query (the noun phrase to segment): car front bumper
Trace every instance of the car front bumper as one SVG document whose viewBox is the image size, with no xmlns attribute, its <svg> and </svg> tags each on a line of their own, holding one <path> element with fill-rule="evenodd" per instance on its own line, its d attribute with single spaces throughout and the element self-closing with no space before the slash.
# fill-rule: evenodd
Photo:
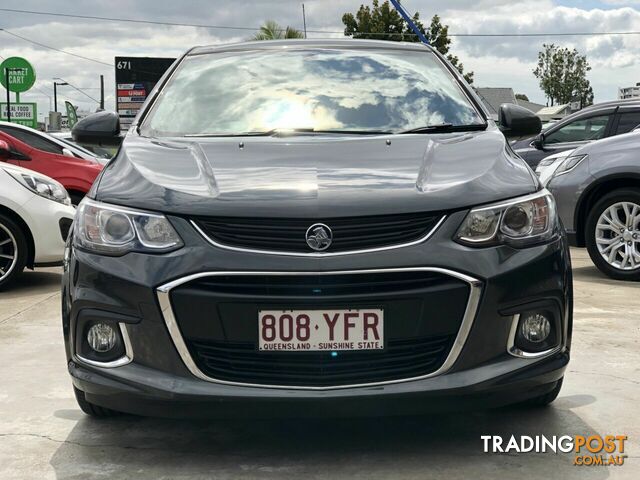
<svg viewBox="0 0 640 480">
<path fill-rule="evenodd" d="M 450 216 L 427 242 L 384 252 L 321 258 L 307 258 L 228 251 L 209 244 L 183 219 L 170 218 L 185 242 L 185 247 L 172 253 L 157 256 L 130 253 L 123 257 L 106 257 L 72 249 L 63 282 L 63 319 L 69 371 L 75 385 L 92 403 L 119 411 L 160 416 L 220 416 L 236 410 L 270 416 L 281 412 L 291 415 L 325 411 L 330 414 L 391 414 L 504 405 L 548 393 L 563 375 L 568 362 L 572 319 L 571 272 L 566 238 L 562 235 L 550 243 L 518 250 L 505 246 L 477 249 L 462 246 L 450 240 L 467 212 L 459 212 Z M 462 335 L 463 323 L 456 338 L 460 343 L 454 357 L 448 356 L 443 368 L 430 374 L 364 384 L 316 388 L 243 382 L 220 381 L 202 373 L 185 355 L 167 317 L 167 308 L 171 308 L 171 298 L 162 295 L 162 287 L 185 278 L 219 272 L 285 272 L 317 276 L 340 272 L 372 271 L 435 269 L 474 279 L 478 294 L 466 332 Z M 84 360 L 76 353 L 77 321 L 87 310 L 118 321 L 126 334 L 127 352 L 121 361 L 106 365 Z M 542 303 L 558 305 L 558 345 L 541 355 L 517 356 L 511 351 L 512 333 L 517 314 Z M 427 318 L 435 325 L 447 312 L 447 298 Z M 350 300 L 342 298 L 339 303 L 348 309 Z M 203 315 L 194 307 L 193 315 Z"/>
<path fill-rule="evenodd" d="M 22 215 L 31 232 L 34 243 L 34 266 L 44 266 L 58 264 L 62 262 L 66 239 L 75 215 L 75 208 L 69 205 L 65 205 L 33 194 L 31 199 L 22 207 Z"/>
</svg>

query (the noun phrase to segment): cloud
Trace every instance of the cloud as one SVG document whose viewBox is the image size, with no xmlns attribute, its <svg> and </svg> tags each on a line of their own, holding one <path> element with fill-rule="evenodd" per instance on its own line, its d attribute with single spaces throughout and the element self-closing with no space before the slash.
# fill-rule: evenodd
<svg viewBox="0 0 640 480">
<path fill-rule="evenodd" d="M 576 48 L 587 55 L 593 69 L 589 75 L 598 101 L 615 98 L 618 86 L 636 84 L 640 60 L 639 35 L 622 36 L 560 37 L 453 37 L 452 50 L 468 69 L 476 72 L 476 84 L 480 86 L 510 86 L 540 102 L 544 98 L 532 73 L 539 50 L 545 42 Z M 640 31 L 640 12 L 636 7 L 640 0 L 609 0 L 580 2 L 581 8 L 562 6 L 555 0 L 406 0 L 404 4 L 410 12 L 419 11 L 424 22 L 437 12 L 453 33 L 573 32 Z M 244 40 L 252 35 L 252 31 L 138 24 L 133 23 L 89 20 L 0 12 L 0 26 L 32 40 L 111 64 L 115 56 L 177 56 L 193 45 L 214 44 Z M 1 7 L 28 10 L 66 12 L 99 16 L 230 26 L 258 26 L 267 19 L 274 19 L 281 24 L 302 29 L 301 0 L 254 0 L 241 2 L 229 0 L 193 0 L 187 3 L 156 0 L 78 0 L 72 4 L 62 1 L 57 9 L 50 0 L 4 0 Z M 0 32 L 0 55 L 6 57 L 14 55 L 25 56 L 35 65 L 38 79 L 35 88 L 23 96 L 24 101 L 38 101 L 40 112 L 48 112 L 54 77 L 61 77 L 77 86 L 94 88 L 87 94 L 98 97 L 99 74 L 105 75 L 107 108 L 113 108 L 115 86 L 113 68 L 41 48 Z M 310 37 L 342 36 L 342 13 L 355 10 L 368 0 L 305 0 L 308 28 L 332 33 L 309 33 Z M 69 99 L 83 108 L 94 110 L 98 104 L 69 87 L 60 87 L 60 100 Z M 597 3 L 602 8 L 587 8 Z"/>
</svg>

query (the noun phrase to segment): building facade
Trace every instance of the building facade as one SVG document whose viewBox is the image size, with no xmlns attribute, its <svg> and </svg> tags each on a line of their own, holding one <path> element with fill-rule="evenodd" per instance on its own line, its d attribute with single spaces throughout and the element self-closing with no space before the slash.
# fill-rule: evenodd
<svg viewBox="0 0 640 480">
<path fill-rule="evenodd" d="M 618 89 L 618 98 L 623 99 L 640 98 L 640 82 L 634 86 L 630 87 L 622 87 Z"/>
</svg>

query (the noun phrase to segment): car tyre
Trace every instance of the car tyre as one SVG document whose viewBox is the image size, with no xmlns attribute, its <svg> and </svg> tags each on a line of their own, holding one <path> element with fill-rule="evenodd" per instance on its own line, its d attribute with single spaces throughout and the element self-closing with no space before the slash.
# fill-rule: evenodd
<svg viewBox="0 0 640 480">
<path fill-rule="evenodd" d="M 615 253 L 616 257 L 611 261 L 604 258 L 600 250 L 608 248 L 602 243 L 598 244 L 598 240 L 602 241 L 614 240 L 612 248 L 616 248 L 616 252 L 622 249 L 629 249 L 623 251 L 640 254 L 640 190 L 628 188 L 615 190 L 607 194 L 595 204 L 588 214 L 585 234 L 587 250 L 593 262 L 600 271 L 611 278 L 621 280 L 640 281 L 640 260 L 634 269 L 623 269 L 621 257 L 624 253 Z M 620 218 L 621 222 L 609 222 L 602 217 L 606 212 L 613 208 L 626 217 Z M 600 220 L 605 224 L 618 225 L 623 232 L 616 229 L 615 233 L 611 228 L 611 233 L 598 227 Z M 626 215 L 622 205 L 627 205 L 627 209 L 632 209 L 634 205 L 638 208 L 636 216 Z M 599 239 L 600 235 L 612 236 L 611 238 Z M 634 217 L 637 219 L 628 221 L 629 217 Z"/>
<path fill-rule="evenodd" d="M 25 268 L 28 256 L 28 245 L 26 236 L 21 227 L 10 218 L 4 215 L 0 214 L 0 290 L 9 285 Z"/>
<path fill-rule="evenodd" d="M 119 414 L 119 412 L 103 407 L 94 404 L 86 400 L 84 392 L 74 387 L 74 392 L 78 405 L 83 412 L 88 415 L 92 417 L 99 418 L 106 418 L 115 416 Z"/>
<path fill-rule="evenodd" d="M 549 392 L 539 396 L 531 398 L 523 403 L 524 406 L 537 408 L 547 406 L 553 402 L 558 396 L 562 387 L 564 376 L 559 380 L 558 380 L 554 388 Z"/>
</svg>

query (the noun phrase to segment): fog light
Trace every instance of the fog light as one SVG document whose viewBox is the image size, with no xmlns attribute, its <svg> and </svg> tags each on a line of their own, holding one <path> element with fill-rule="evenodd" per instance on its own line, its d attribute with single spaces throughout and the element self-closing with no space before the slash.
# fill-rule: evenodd
<svg viewBox="0 0 640 480">
<path fill-rule="evenodd" d="M 539 343 L 545 341 L 549 335 L 551 330 L 551 325 L 549 319 L 541 313 L 528 313 L 521 321 L 521 333 L 524 338 L 530 342 L 535 343 Z"/>
<path fill-rule="evenodd" d="M 87 341 L 90 347 L 96 352 L 103 353 L 110 351 L 117 345 L 117 335 L 115 330 L 110 325 L 103 323 L 97 323 L 90 328 L 87 335 Z"/>
</svg>

